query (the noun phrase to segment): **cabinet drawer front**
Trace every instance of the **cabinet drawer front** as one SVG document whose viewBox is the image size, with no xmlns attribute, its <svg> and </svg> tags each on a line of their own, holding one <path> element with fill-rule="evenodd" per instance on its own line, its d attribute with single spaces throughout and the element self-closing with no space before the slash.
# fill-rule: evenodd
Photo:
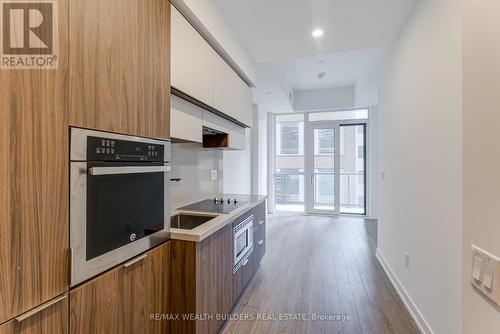
<svg viewBox="0 0 500 334">
<path fill-rule="evenodd" d="M 160 246 L 123 264 L 116 268 L 70 291 L 70 328 L 72 334 L 85 333 L 164 333 L 167 327 L 166 320 L 150 320 L 149 314 L 159 314 L 168 312 L 168 301 L 166 295 L 167 293 L 170 241 Z"/>
<path fill-rule="evenodd" d="M 41 305 L 0 326 L 0 334 L 64 334 L 68 333 L 68 296 L 66 294 Z"/>
<path fill-rule="evenodd" d="M 254 239 L 253 237 L 254 243 L 254 245 L 255 247 L 260 240 L 264 240 L 265 242 L 266 236 L 266 222 L 265 220 L 261 220 L 256 224 L 258 225 L 254 225 Z"/>
<path fill-rule="evenodd" d="M 260 240 L 259 240 L 254 248 L 254 260 L 253 258 L 254 264 L 254 270 L 257 270 L 264 255 L 265 255 L 266 247 L 266 242 L 265 238 Z"/>
<path fill-rule="evenodd" d="M 261 221 L 266 219 L 266 203 L 265 201 L 263 202 L 254 208 L 255 216 L 255 224 L 259 224 Z"/>
<path fill-rule="evenodd" d="M 246 263 L 233 275 L 233 289 L 234 301 L 236 302 L 245 289 L 245 288 L 253 276 L 254 271 L 253 256 L 253 252 L 248 258 Z"/>
</svg>

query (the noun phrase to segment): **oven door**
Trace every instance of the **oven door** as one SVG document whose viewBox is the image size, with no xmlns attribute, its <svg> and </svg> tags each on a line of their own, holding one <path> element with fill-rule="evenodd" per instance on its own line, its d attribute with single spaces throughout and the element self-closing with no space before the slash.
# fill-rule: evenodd
<svg viewBox="0 0 500 334">
<path fill-rule="evenodd" d="M 164 163 L 128 163 L 106 162 L 71 162 L 71 218 L 72 286 L 134 256 L 168 239 L 170 219 L 169 194 L 168 190 L 170 166 Z"/>
</svg>

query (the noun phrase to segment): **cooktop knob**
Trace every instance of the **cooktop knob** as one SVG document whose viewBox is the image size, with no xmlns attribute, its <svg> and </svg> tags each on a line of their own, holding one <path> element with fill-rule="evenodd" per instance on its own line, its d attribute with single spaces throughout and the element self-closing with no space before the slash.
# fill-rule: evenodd
<svg viewBox="0 0 500 334">
<path fill-rule="evenodd" d="M 234 200 L 234 204 L 237 205 L 238 203 L 238 199 L 235 198 Z"/>
</svg>

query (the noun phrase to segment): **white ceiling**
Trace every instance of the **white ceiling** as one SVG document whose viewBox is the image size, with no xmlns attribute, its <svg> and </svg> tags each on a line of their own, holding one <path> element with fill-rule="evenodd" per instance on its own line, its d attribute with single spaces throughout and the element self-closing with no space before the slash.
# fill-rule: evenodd
<svg viewBox="0 0 500 334">
<path fill-rule="evenodd" d="M 293 90 L 303 90 L 316 89 L 345 86 L 355 86 L 361 78 L 374 72 L 379 70 L 387 53 L 387 48 L 376 48 L 356 51 L 344 52 L 327 55 L 302 58 L 289 61 L 284 63 L 285 72 L 287 75 L 287 81 Z M 323 78 L 318 78 L 318 73 L 326 73 Z"/>
<path fill-rule="evenodd" d="M 257 65 L 257 79 L 254 91 L 255 102 L 268 111 L 275 112 L 293 112 L 293 102 L 289 96 L 292 91 L 352 86 L 356 87 L 360 84 L 377 80 L 388 52 L 387 47 L 337 53 L 327 55 L 308 57 L 287 61 L 271 63 L 262 63 Z M 321 79 L 316 75 L 321 71 L 327 74 Z M 371 84 L 367 89 L 376 89 L 376 85 Z"/>
<path fill-rule="evenodd" d="M 275 62 L 317 55 L 321 55 L 344 51 L 383 47 L 389 46 L 396 35 L 413 4 L 414 0 L 379 0 L 375 1 L 359 0 L 216 0 L 237 35 L 257 62 Z M 312 38 L 311 33 L 316 28 L 324 29 L 324 35 L 318 39 Z"/>
</svg>

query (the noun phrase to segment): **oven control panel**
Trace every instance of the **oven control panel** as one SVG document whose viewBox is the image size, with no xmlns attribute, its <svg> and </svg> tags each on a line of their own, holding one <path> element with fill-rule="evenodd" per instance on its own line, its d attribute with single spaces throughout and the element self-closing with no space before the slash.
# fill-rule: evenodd
<svg viewBox="0 0 500 334">
<path fill-rule="evenodd" d="M 141 142 L 122 140 L 113 139 L 101 137 L 97 137 L 87 136 L 87 161 L 124 161 L 147 162 L 164 162 L 164 145 Z"/>
</svg>

